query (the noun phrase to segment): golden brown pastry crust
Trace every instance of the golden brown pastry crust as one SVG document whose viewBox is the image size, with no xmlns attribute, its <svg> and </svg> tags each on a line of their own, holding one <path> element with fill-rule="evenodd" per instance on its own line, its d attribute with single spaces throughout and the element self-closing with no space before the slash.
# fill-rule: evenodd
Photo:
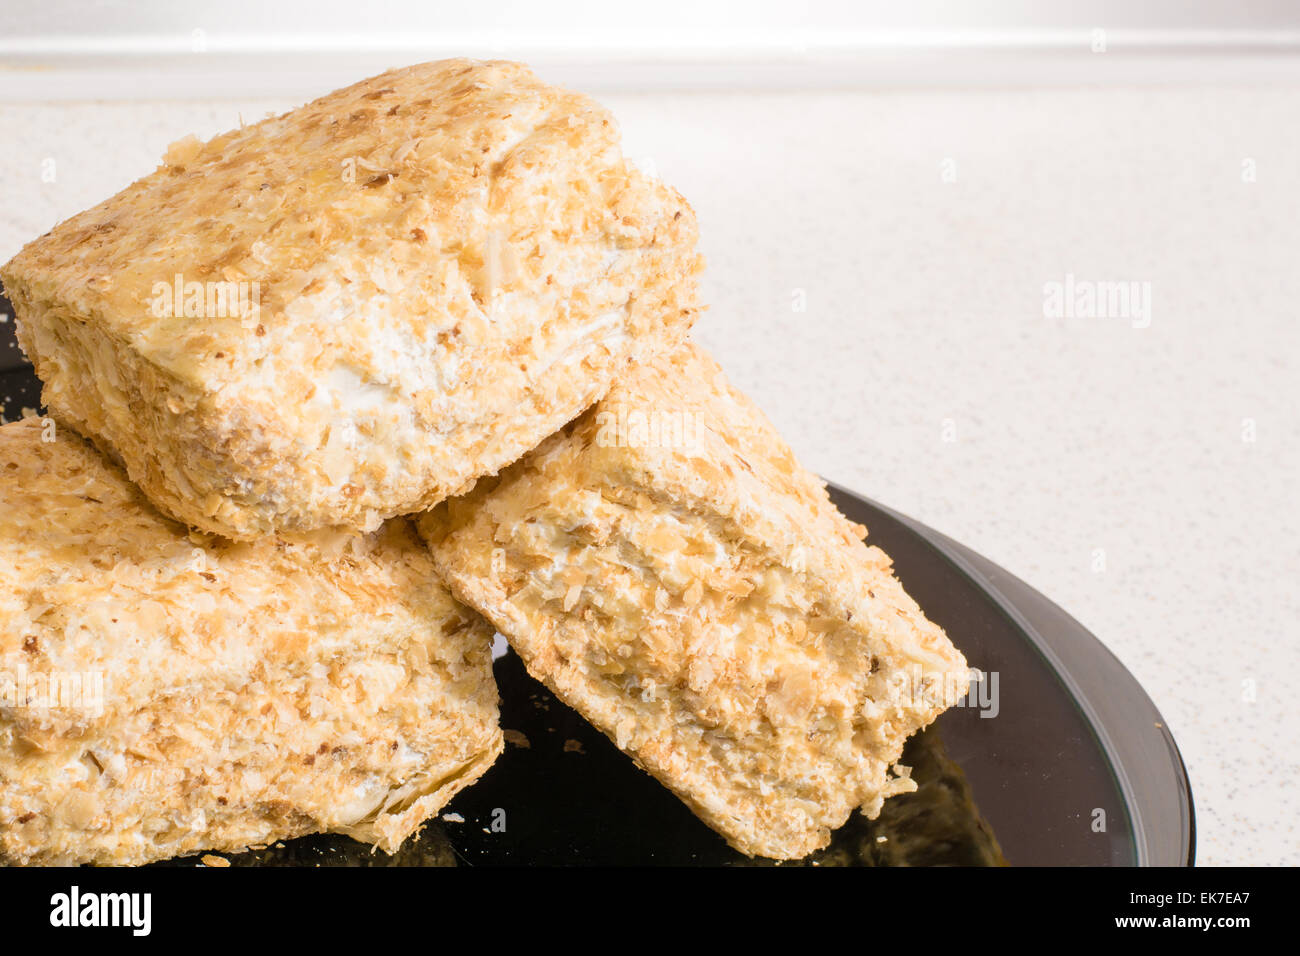
<svg viewBox="0 0 1300 956">
<path fill-rule="evenodd" d="M 202 850 L 234 851 L 321 830 L 346 833 L 390 852 L 489 766 L 502 748 L 490 654 L 491 627 L 437 585 L 427 552 L 403 518 L 366 537 L 320 536 L 318 541 L 236 543 L 188 531 L 156 512 L 121 472 L 70 431 L 31 418 L 0 429 L 0 862 L 134 864 Z"/>
<path fill-rule="evenodd" d="M 533 674 L 595 724 L 743 853 L 794 859 L 822 846 L 857 806 L 874 817 L 888 795 L 912 788 L 904 770 L 891 772 L 908 737 L 958 700 L 969 682 L 964 658 L 901 588 L 884 553 L 862 542 L 863 529 L 848 522 L 832 505 L 821 482 L 801 467 L 762 413 L 728 383 L 712 359 L 690 344 L 626 375 L 596 407 L 502 474 L 418 520 L 441 573 L 456 595 L 482 612 L 505 634 Z"/>
<path fill-rule="evenodd" d="M 386 517 L 420 511 L 510 463 L 601 396 L 620 369 L 681 338 L 696 315 L 695 216 L 681 196 L 624 161 L 610 114 L 585 97 L 544 84 L 519 63 L 450 60 L 392 70 L 277 117 L 214 138 L 175 143 L 159 170 L 27 245 L 0 273 L 17 314 L 19 339 L 45 384 L 44 404 L 115 457 L 157 507 L 195 527 L 239 539 L 325 527 L 372 530 Z"/>
</svg>

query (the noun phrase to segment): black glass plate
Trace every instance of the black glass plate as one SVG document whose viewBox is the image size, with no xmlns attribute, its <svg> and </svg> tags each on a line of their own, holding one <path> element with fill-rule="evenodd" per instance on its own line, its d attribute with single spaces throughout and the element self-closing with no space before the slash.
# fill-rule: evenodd
<svg viewBox="0 0 1300 956">
<path fill-rule="evenodd" d="M 792 865 L 1190 865 L 1194 858 L 1194 804 L 1179 752 L 1159 713 L 1139 685 L 1107 649 L 1061 609 L 1009 573 L 936 531 L 833 485 L 833 499 L 850 518 L 869 527 L 869 540 L 891 554 L 900 581 L 985 677 L 981 690 L 911 741 L 903 757 L 918 783 L 917 792 L 892 798 L 875 822 L 856 816 L 836 833 L 830 847 Z M 512 652 L 495 661 L 509 743 L 500 761 L 392 858 L 342 837 L 308 837 L 230 858 L 238 865 L 488 865 L 492 864 L 767 865 L 734 852 L 681 803 L 529 675 Z M 13 319 L 0 325 L 0 391 L 7 420 L 38 404 L 39 386 L 29 366 L 7 360 Z M 13 313 L 2 299 L 0 313 Z"/>
</svg>

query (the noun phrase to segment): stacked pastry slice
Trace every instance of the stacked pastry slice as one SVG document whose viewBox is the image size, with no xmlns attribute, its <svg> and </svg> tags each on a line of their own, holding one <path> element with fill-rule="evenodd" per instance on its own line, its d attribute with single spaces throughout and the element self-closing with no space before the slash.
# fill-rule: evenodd
<svg viewBox="0 0 1300 956">
<path fill-rule="evenodd" d="M 162 510 L 192 526 L 237 539 L 326 527 L 371 531 L 385 518 L 422 510 L 510 463 L 599 398 L 622 367 L 685 335 L 696 314 L 695 218 L 681 196 L 624 161 L 610 114 L 584 97 L 544 85 L 521 65 L 453 60 L 388 72 L 275 118 L 203 142 L 176 143 L 159 170 L 30 244 L 0 272 L 19 319 L 19 339 L 44 383 L 43 401 L 55 416 L 96 440 Z"/>
<path fill-rule="evenodd" d="M 0 857 L 16 862 L 133 864 L 207 849 L 234 850 L 320 830 L 347 833 L 391 851 L 490 765 L 503 747 L 490 660 L 491 629 L 438 585 L 427 553 L 405 519 L 372 534 L 316 543 L 234 542 L 192 532 L 159 514 L 117 468 L 76 435 L 33 418 L 0 427 L 0 682 Z"/>
<path fill-rule="evenodd" d="M 390 851 L 489 766 L 502 747 L 489 656 L 491 628 L 448 595 L 406 519 L 510 463 L 602 396 L 623 367 L 681 339 L 695 317 L 695 221 L 684 199 L 623 160 L 611 116 L 591 100 L 544 84 L 519 64 L 451 60 L 392 71 L 211 141 L 175 143 L 159 170 L 34 241 L 0 271 L 52 419 L 1 431 L 0 575 L 5 581 L 0 660 L 11 691 L 0 704 L 0 855 L 15 861 L 134 863 L 204 849 L 235 849 L 318 830 L 346 832 Z M 92 439 L 102 458 L 68 430 Z"/>
<path fill-rule="evenodd" d="M 856 807 L 874 817 L 886 797 L 913 788 L 904 770 L 894 771 L 905 740 L 965 694 L 969 678 L 963 657 L 902 589 L 885 554 L 862 543 L 862 532 L 834 509 L 821 482 L 802 468 L 762 413 L 726 381 L 715 362 L 691 344 L 632 371 L 587 413 L 496 479 L 420 519 L 439 569 L 457 596 L 486 615 L 510 640 L 532 673 L 595 724 L 743 853 L 796 858 L 822 847 Z"/>
<path fill-rule="evenodd" d="M 52 418 L 0 428 L 1 675 L 22 676 L 0 705 L 0 856 L 17 862 L 139 862 L 206 849 L 233 850 L 313 831 L 343 831 L 390 851 L 488 767 L 501 749 L 484 614 L 533 670 L 744 853 L 795 858 L 821 845 L 855 807 L 872 814 L 911 783 L 896 764 L 904 741 L 965 692 L 964 660 L 892 577 L 887 556 L 865 544 L 758 411 L 686 337 L 698 311 L 695 217 L 681 196 L 625 161 L 611 117 L 589 99 L 545 85 L 519 64 L 452 60 L 392 71 L 209 142 L 176 143 L 159 170 L 30 244 L 0 270 Z"/>
</svg>

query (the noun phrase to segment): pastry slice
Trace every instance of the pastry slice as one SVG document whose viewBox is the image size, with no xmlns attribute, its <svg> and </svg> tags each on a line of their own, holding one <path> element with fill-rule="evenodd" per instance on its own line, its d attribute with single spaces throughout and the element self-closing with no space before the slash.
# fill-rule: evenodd
<svg viewBox="0 0 1300 956">
<path fill-rule="evenodd" d="M 18 337 L 44 384 L 43 402 L 51 412 L 112 454 L 158 508 L 196 528 L 246 541 L 267 533 L 374 529 L 386 517 L 422 511 L 510 463 L 601 397 L 622 367 L 682 338 L 696 313 L 696 218 L 682 196 L 624 160 L 614 119 L 591 99 L 545 84 L 518 63 L 448 60 L 389 71 L 277 117 L 201 142 L 192 138 L 172 145 L 158 170 L 30 243 L 0 273 L 16 313 Z"/>
<path fill-rule="evenodd" d="M 390 853 L 491 764 L 503 747 L 490 655 L 491 628 L 432 581 L 432 563 L 409 522 L 402 518 L 365 537 L 238 543 L 193 533 L 155 512 L 124 475 L 75 434 L 34 418 L 0 428 L 0 862 L 28 864 L 136 864 L 204 850 L 234 851 L 314 832 L 345 833 Z"/>
<path fill-rule="evenodd" d="M 506 636 L 532 673 L 687 803 L 697 815 L 744 853 L 789 860 L 822 847 L 856 807 L 875 817 L 887 796 L 914 788 L 905 768 L 895 766 L 907 738 L 961 698 L 970 682 L 964 658 L 903 590 L 885 553 L 864 543 L 864 528 L 852 524 L 833 507 L 822 482 L 801 467 L 761 411 L 727 382 L 713 359 L 689 344 L 627 374 L 600 403 L 501 475 L 419 519 L 439 571 L 458 597 L 484 614 Z"/>
</svg>

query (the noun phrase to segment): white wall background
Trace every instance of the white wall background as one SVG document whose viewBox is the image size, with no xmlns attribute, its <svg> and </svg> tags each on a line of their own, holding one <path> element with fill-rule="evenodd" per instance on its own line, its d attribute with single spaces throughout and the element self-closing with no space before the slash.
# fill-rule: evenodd
<svg viewBox="0 0 1300 956">
<path fill-rule="evenodd" d="M 638 5 L 581 0 L 500 0 L 474 4 L 412 0 L 181 0 L 46 0 L 40 3 L 7 3 L 0 11 L 0 100 L 276 95 L 304 96 L 398 64 L 455 55 L 525 59 L 556 80 L 593 90 L 838 87 L 872 85 L 1146 82 L 1182 77 L 1290 77 L 1294 63 L 1277 57 L 1300 50 L 1300 5 L 1286 0 L 1145 0 L 1017 0 L 885 2 L 878 0 L 752 0 L 743 4 L 674 0 Z M 1102 71 L 1092 53 L 1101 29 L 1109 55 Z"/>
</svg>

